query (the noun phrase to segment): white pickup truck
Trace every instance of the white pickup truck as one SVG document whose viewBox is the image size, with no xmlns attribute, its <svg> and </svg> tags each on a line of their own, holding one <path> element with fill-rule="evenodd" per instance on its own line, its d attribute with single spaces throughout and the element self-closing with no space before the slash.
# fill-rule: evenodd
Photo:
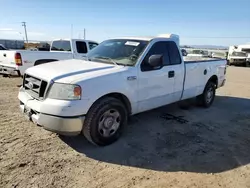
<svg viewBox="0 0 250 188">
<path fill-rule="evenodd" d="M 88 140 L 94 144 L 102 146 L 110 144 L 117 140 L 121 134 L 123 128 L 127 122 L 128 116 L 132 115 L 182 100 L 190 98 L 197 97 L 198 102 L 205 107 L 209 107 L 214 101 L 216 89 L 223 86 L 225 82 L 226 68 L 226 60 L 210 60 L 205 58 L 199 61 L 197 57 L 193 58 L 189 57 L 184 62 L 179 45 L 179 39 L 178 35 L 169 34 L 161 36 L 149 38 L 132 37 L 112 39 L 104 41 L 87 54 L 88 60 L 65 60 L 33 67 L 28 69 L 25 74 L 23 80 L 23 84 L 19 92 L 20 107 L 21 111 L 28 119 L 41 126 L 45 129 L 63 135 L 77 135 L 83 133 Z"/>
<path fill-rule="evenodd" d="M 61 40 L 56 40 L 52 41 L 51 47 L 50 51 L 43 51 L 21 50 L 10 50 L 0 51 L 0 74 L 9 75 L 17 75 L 22 76 L 27 68 L 38 65 L 54 61 L 69 59 L 84 59 L 86 53 L 98 45 L 98 43 L 94 41 L 77 39 L 67 39 L 63 40 L 59 39 Z"/>
</svg>

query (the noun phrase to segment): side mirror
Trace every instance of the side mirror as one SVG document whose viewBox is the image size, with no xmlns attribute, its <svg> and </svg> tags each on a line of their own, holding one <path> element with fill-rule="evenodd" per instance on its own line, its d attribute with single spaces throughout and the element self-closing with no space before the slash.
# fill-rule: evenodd
<svg viewBox="0 0 250 188">
<path fill-rule="evenodd" d="M 162 66 L 163 62 L 163 55 L 151 55 L 148 60 L 148 64 L 153 67 L 158 67 Z"/>
</svg>

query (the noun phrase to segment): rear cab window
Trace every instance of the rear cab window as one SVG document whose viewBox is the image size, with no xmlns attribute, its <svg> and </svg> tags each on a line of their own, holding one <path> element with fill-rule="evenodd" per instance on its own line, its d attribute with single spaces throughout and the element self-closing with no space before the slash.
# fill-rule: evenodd
<svg viewBox="0 0 250 188">
<path fill-rule="evenodd" d="M 181 64 L 182 61 L 181 58 L 179 50 L 175 42 L 171 41 L 169 41 L 165 44 L 167 44 L 168 54 L 169 52 L 170 64 L 172 65 L 176 65 Z"/>
<path fill-rule="evenodd" d="M 87 47 L 86 42 L 82 41 L 76 41 L 76 45 L 77 53 L 87 53 L 88 49 L 87 51 Z"/>
<path fill-rule="evenodd" d="M 64 40 L 59 40 L 57 41 L 53 41 L 52 43 L 51 50 L 54 51 L 71 51 L 71 45 L 70 41 Z"/>
</svg>

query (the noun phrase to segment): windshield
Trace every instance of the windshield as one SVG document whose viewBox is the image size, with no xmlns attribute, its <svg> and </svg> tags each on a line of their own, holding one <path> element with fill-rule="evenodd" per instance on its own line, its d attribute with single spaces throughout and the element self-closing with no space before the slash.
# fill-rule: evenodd
<svg viewBox="0 0 250 188">
<path fill-rule="evenodd" d="M 244 52 L 234 52 L 233 51 L 232 56 L 244 57 L 247 57 L 247 54 Z"/>
<path fill-rule="evenodd" d="M 93 60 L 102 62 L 107 63 L 111 63 L 120 65 L 124 65 L 131 66 L 135 65 L 139 57 L 146 47 L 148 43 L 148 41 L 137 40 L 121 39 L 113 39 L 111 40 L 107 40 L 103 42 L 93 49 L 87 54 L 87 56 L 90 61 Z"/>
<path fill-rule="evenodd" d="M 242 48 L 242 51 L 248 53 L 250 53 L 250 48 Z"/>
</svg>

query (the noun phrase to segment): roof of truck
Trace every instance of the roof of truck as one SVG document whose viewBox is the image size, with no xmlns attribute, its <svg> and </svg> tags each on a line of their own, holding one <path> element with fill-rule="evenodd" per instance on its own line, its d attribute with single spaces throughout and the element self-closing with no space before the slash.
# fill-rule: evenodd
<svg viewBox="0 0 250 188">
<path fill-rule="evenodd" d="M 66 41 L 72 41 L 70 40 L 75 41 L 84 41 L 91 42 L 95 42 L 97 41 L 83 39 L 69 38 L 56 38 L 58 39 L 53 39 L 52 42 L 55 41 L 61 41 L 59 40 Z"/>
<path fill-rule="evenodd" d="M 153 36 L 149 36 L 135 37 L 137 36 L 131 37 L 120 37 L 119 39 L 123 38 L 125 39 L 138 40 L 142 40 L 149 41 L 156 38 L 179 38 L 179 36 L 175 34 L 160 34 L 162 35 Z"/>
</svg>

